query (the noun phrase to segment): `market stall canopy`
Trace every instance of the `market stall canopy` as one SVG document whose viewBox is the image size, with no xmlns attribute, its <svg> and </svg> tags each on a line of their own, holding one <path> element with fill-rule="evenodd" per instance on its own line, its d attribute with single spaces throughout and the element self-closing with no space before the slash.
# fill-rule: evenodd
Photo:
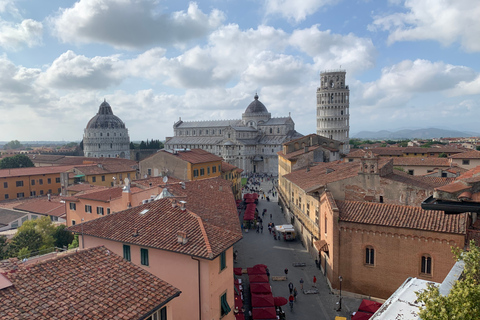
<svg viewBox="0 0 480 320">
<path fill-rule="evenodd" d="M 242 274 L 242 268 L 234 268 L 234 274 L 238 276 L 241 276 Z"/>
<path fill-rule="evenodd" d="M 268 276 L 265 274 L 251 274 L 253 275 L 249 275 L 249 279 L 250 283 L 268 283 L 269 281 Z"/>
<path fill-rule="evenodd" d="M 374 315 L 371 313 L 361 311 L 357 311 L 354 316 L 351 317 L 351 320 L 367 320 L 369 319 Z"/>
<path fill-rule="evenodd" d="M 380 308 L 382 304 L 378 302 L 370 300 L 364 299 L 363 299 L 358 309 L 359 311 L 363 311 L 367 312 L 374 313 Z"/>
<path fill-rule="evenodd" d="M 276 312 L 274 307 L 268 307 L 266 308 L 253 308 L 252 311 L 252 317 L 254 320 L 259 319 L 277 319 Z"/>
<path fill-rule="evenodd" d="M 287 304 L 288 302 L 288 300 L 286 298 L 282 297 L 273 297 L 275 306 L 282 306 Z"/>
<path fill-rule="evenodd" d="M 257 307 L 274 307 L 274 300 L 272 295 L 271 293 L 269 294 L 253 294 L 251 295 L 251 299 L 252 307 L 256 308 Z"/>
<path fill-rule="evenodd" d="M 266 268 L 264 267 L 253 267 L 251 268 L 247 268 L 247 271 L 248 275 L 261 274 L 266 274 Z"/>
<path fill-rule="evenodd" d="M 270 285 L 267 283 L 254 283 L 250 285 L 250 290 L 252 294 L 255 293 L 272 293 Z"/>
</svg>

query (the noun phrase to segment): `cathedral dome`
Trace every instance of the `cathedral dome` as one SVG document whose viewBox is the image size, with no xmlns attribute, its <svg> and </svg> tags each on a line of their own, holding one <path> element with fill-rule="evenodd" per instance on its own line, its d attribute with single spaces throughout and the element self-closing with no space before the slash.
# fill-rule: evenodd
<svg viewBox="0 0 480 320">
<path fill-rule="evenodd" d="M 105 101 L 100 105 L 98 113 L 88 122 L 86 129 L 101 128 L 105 129 L 110 128 L 117 129 L 121 128 L 125 128 L 125 124 L 121 119 L 114 115 L 111 106 Z"/>
<path fill-rule="evenodd" d="M 245 112 L 245 114 L 253 114 L 251 113 L 258 114 L 263 114 L 268 113 L 268 111 L 264 104 L 259 101 L 258 99 L 258 95 L 256 94 L 255 93 L 254 100 L 254 101 L 250 103 Z"/>
</svg>

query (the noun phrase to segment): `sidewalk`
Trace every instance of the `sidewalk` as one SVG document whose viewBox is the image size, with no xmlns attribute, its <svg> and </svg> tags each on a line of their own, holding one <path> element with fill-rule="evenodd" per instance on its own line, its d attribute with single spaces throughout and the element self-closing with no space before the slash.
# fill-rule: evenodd
<svg viewBox="0 0 480 320">
<path fill-rule="evenodd" d="M 276 225 L 288 223 L 282 213 L 275 197 L 272 201 L 260 200 L 257 207 L 260 213 L 265 209 L 268 209 L 263 221 L 264 231 L 258 234 L 253 230 L 243 234 L 243 239 L 233 247 L 238 251 L 238 257 L 234 267 L 248 268 L 260 263 L 268 266 L 271 276 L 285 276 L 284 269 L 288 268 L 289 272 L 286 281 L 270 281 L 274 296 L 282 296 L 288 299 L 289 293 L 288 285 L 291 281 L 298 290 L 297 300 L 292 313 L 287 305 L 282 307 L 286 314 L 286 318 L 295 320 L 316 319 L 334 320 L 336 316 L 342 316 L 350 319 L 349 315 L 358 309 L 361 300 L 342 296 L 342 310 L 337 312 L 339 296 L 331 293 L 324 276 L 316 266 L 314 260 L 299 240 L 293 241 L 274 240 L 273 236 L 269 234 L 267 226 L 270 221 L 270 213 L 272 213 L 272 221 Z M 318 294 L 305 294 L 301 292 L 299 280 L 303 277 L 305 290 L 313 289 L 313 275 L 317 277 L 316 289 L 320 290 Z M 261 183 L 261 188 L 266 192 L 272 188 L 272 181 Z M 293 263 L 306 263 L 306 267 L 293 267 Z M 247 274 L 241 278 L 248 280 Z M 244 289 L 249 290 L 248 286 Z"/>
</svg>

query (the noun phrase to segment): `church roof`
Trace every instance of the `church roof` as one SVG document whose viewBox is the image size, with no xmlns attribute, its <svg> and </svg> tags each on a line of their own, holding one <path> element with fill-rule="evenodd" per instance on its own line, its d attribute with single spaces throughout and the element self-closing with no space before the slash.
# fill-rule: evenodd
<svg viewBox="0 0 480 320">
<path fill-rule="evenodd" d="M 255 94 L 254 99 L 255 100 L 251 102 L 245 111 L 245 114 L 253 113 L 258 114 L 263 114 L 268 113 L 268 111 L 264 104 L 259 101 L 258 98 L 259 98 L 257 94 Z"/>
<path fill-rule="evenodd" d="M 125 124 L 121 119 L 114 115 L 111 106 L 105 101 L 100 105 L 98 113 L 88 122 L 86 129 L 94 128 L 125 128 Z"/>
<path fill-rule="evenodd" d="M 289 117 L 280 117 L 278 118 L 271 118 L 267 121 L 261 124 L 262 126 L 275 125 L 283 125 L 289 123 L 293 123 L 292 119 Z"/>
<path fill-rule="evenodd" d="M 180 129 L 195 128 L 206 128 L 206 129 L 214 127 L 219 127 L 219 128 L 238 125 L 242 121 L 237 119 L 232 119 L 234 120 L 218 120 L 196 121 L 189 121 L 183 122 L 176 127 Z"/>
<path fill-rule="evenodd" d="M 215 145 L 219 144 L 224 140 L 223 136 L 221 137 L 205 137 L 199 136 L 201 137 L 189 136 L 182 137 L 180 136 L 176 136 L 167 141 L 168 146 L 169 145 L 178 145 L 182 144 L 187 145 L 193 144 L 204 145 Z"/>
</svg>

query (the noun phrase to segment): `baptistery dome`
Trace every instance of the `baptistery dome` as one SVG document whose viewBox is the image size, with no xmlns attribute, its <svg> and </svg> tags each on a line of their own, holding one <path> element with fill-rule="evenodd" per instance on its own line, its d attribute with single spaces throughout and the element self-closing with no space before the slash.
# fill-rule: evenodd
<svg viewBox="0 0 480 320">
<path fill-rule="evenodd" d="M 113 157 L 130 159 L 130 142 L 128 134 L 128 130 L 125 126 L 124 122 L 118 117 L 114 115 L 111 107 L 105 100 L 100 106 L 97 114 L 88 122 L 84 132 L 83 142 L 84 148 L 84 155 L 87 157 Z"/>
<path fill-rule="evenodd" d="M 259 124 L 264 123 L 270 119 L 271 115 L 266 108 L 263 103 L 258 100 L 259 96 L 255 93 L 254 100 L 248 106 L 245 111 L 242 115 L 242 121 L 245 126 L 256 128 Z"/>
<path fill-rule="evenodd" d="M 259 98 L 257 94 L 255 94 L 254 99 L 255 100 L 251 102 L 245 111 L 245 114 L 251 114 L 249 113 L 260 114 L 258 113 L 263 114 L 268 113 L 268 111 L 267 109 L 262 102 L 261 102 L 257 99 Z"/>
</svg>

